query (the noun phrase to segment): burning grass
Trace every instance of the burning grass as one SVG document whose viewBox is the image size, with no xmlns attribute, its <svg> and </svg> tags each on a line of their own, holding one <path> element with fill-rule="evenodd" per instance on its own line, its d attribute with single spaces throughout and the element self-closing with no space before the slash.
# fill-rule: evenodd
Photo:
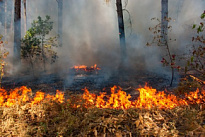
<svg viewBox="0 0 205 137">
<path fill-rule="evenodd" d="M 147 86 L 139 88 L 140 95 L 137 100 L 132 100 L 131 96 L 126 94 L 120 87 L 114 86 L 111 90 L 111 94 L 101 93 L 97 95 L 89 92 L 88 89 L 84 89 L 84 95 L 73 95 L 66 99 L 65 98 L 63 93 L 57 90 L 56 95 L 47 95 L 39 91 L 33 96 L 31 89 L 24 87 L 14 89 L 9 92 L 1 89 L 0 102 L 1 102 L 0 113 L 0 120 L 1 124 L 0 129 L 0 135 L 5 136 L 126 136 L 141 136 L 145 135 L 162 136 L 182 136 L 186 135 L 195 136 L 205 136 L 205 107 L 204 103 L 205 99 L 205 91 L 199 91 L 191 92 L 182 98 L 179 98 L 173 95 L 167 95 L 163 92 L 158 92 L 150 87 Z"/>
<path fill-rule="evenodd" d="M 100 67 L 96 66 L 98 65 L 96 64 L 94 65 L 90 67 L 89 67 L 85 65 L 79 65 L 71 67 L 71 69 L 75 70 L 76 71 L 82 71 L 89 72 L 96 71 L 100 70 Z"/>
</svg>

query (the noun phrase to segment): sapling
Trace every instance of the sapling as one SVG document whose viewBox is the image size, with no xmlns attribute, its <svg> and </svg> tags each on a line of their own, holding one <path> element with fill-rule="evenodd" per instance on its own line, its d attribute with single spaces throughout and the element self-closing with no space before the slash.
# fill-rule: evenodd
<svg viewBox="0 0 205 137">
<path fill-rule="evenodd" d="M 46 16 L 46 19 L 44 20 L 39 16 L 37 20 L 34 20 L 32 24 L 31 23 L 31 27 L 26 33 L 26 34 L 22 40 L 21 53 L 22 58 L 27 60 L 29 61 L 33 71 L 33 75 L 34 73 L 34 65 L 38 65 L 40 61 L 43 65 L 43 69 L 45 73 L 46 70 L 46 64 L 47 62 L 54 63 L 57 58 L 57 52 L 55 52 L 53 48 L 56 47 L 58 47 L 57 42 L 57 37 L 49 37 L 49 34 L 53 28 L 53 23 L 54 22 L 50 21 L 50 16 Z"/>
<path fill-rule="evenodd" d="M 168 26 L 167 27 L 166 30 L 167 29 L 168 31 L 163 32 L 163 36 L 161 32 L 162 30 L 162 29 L 166 29 L 165 28 L 162 27 L 166 27 L 166 26 L 163 25 L 162 26 L 162 22 L 157 18 L 153 18 L 150 20 L 155 20 L 159 23 L 157 25 L 152 28 L 150 26 L 149 30 L 153 33 L 153 40 L 149 43 L 145 44 L 148 46 L 155 45 L 162 47 L 165 47 L 166 49 L 166 54 L 167 56 L 162 58 L 161 62 L 162 62 L 164 66 L 170 66 L 172 75 L 171 74 L 170 86 L 172 86 L 174 78 L 174 70 L 175 68 L 180 69 L 180 67 L 178 66 L 176 66 L 176 55 L 171 52 L 170 46 L 170 42 L 176 41 L 176 39 L 174 39 L 168 38 L 168 32 L 171 31 L 172 27 L 173 26 Z M 168 21 L 169 23 L 172 19 L 170 17 L 165 19 Z M 167 38 L 164 38 L 165 37 Z"/>
</svg>

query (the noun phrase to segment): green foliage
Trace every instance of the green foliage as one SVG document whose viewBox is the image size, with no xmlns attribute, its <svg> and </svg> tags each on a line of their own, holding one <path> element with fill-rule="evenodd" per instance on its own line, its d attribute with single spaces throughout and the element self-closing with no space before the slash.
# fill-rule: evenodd
<svg viewBox="0 0 205 137">
<path fill-rule="evenodd" d="M 205 25 L 204 27 L 205 22 L 204 17 L 205 19 L 205 11 L 201 16 L 202 21 L 201 21 L 199 25 L 194 24 L 192 28 L 197 31 L 197 35 L 194 37 L 192 37 L 192 42 L 194 42 L 194 44 L 191 51 L 185 67 L 185 73 L 187 73 L 193 71 L 203 75 L 205 75 L 205 65 L 204 67 L 205 59 L 205 46 L 204 48 L 205 40 L 204 35 Z"/>
<path fill-rule="evenodd" d="M 38 64 L 39 62 L 43 63 L 44 67 L 44 71 L 45 69 L 46 62 L 54 63 L 56 60 L 58 56 L 57 57 L 57 52 L 55 52 L 53 48 L 59 46 L 55 43 L 57 43 L 57 37 L 50 37 L 48 36 L 50 32 L 53 28 L 53 23 L 54 22 L 50 21 L 50 16 L 46 16 L 46 19 L 44 20 L 39 16 L 37 20 L 34 20 L 32 24 L 31 23 L 31 27 L 26 33 L 26 34 L 22 40 L 23 46 L 22 44 L 21 51 L 21 55 L 23 59 L 25 59 L 29 60 L 33 70 L 34 65 Z"/>
<path fill-rule="evenodd" d="M 6 51 L 4 47 L 5 45 L 7 43 L 2 40 L 3 36 L 1 34 L 0 36 L 0 88 L 1 86 L 2 78 L 4 74 L 4 67 L 6 64 L 5 60 L 4 59 L 8 56 L 9 52 L 7 50 Z"/>
</svg>

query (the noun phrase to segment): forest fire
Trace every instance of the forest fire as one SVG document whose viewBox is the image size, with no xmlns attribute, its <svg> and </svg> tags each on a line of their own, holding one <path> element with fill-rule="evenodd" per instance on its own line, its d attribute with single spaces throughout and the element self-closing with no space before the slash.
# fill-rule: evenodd
<svg viewBox="0 0 205 137">
<path fill-rule="evenodd" d="M 170 94 L 168 95 L 163 92 L 165 91 L 159 92 L 157 92 L 157 90 L 152 88 L 145 85 L 145 87 L 142 87 L 137 89 L 140 93 L 140 94 L 137 100 L 131 101 L 131 95 L 130 95 L 125 92 L 119 87 L 115 86 L 111 88 L 111 95 L 106 95 L 105 91 L 98 96 L 89 92 L 86 88 L 85 91 L 83 95 L 83 97 L 89 105 L 93 105 L 98 108 L 106 108 L 119 109 L 140 108 L 150 109 L 151 108 L 170 109 L 174 108 L 178 106 L 182 106 L 192 104 L 196 104 L 205 103 L 205 93 L 204 89 L 201 93 L 200 92 L 198 88 L 195 92 L 191 92 L 188 94 L 186 94 L 184 98 L 178 98 L 174 95 Z"/>
<path fill-rule="evenodd" d="M 44 101 L 44 100 L 47 101 L 51 100 L 52 101 L 56 101 L 60 103 L 63 103 L 64 101 L 64 94 L 61 92 L 57 90 L 55 96 L 53 95 L 45 95 L 45 93 L 40 91 L 36 92 L 35 96 L 36 97 L 32 98 L 32 91 L 31 89 L 26 87 L 27 86 L 21 86 L 23 87 L 12 89 L 14 90 L 8 91 L 11 93 L 7 94 L 7 91 L 3 89 L 0 89 L 0 106 L 10 107 L 17 104 L 18 105 L 24 104 L 27 103 L 31 103 L 31 105 L 37 104 Z"/>
<path fill-rule="evenodd" d="M 166 109 L 172 109 L 179 106 L 183 106 L 191 104 L 201 104 L 205 103 L 205 92 L 204 90 L 200 91 L 198 89 L 194 92 L 189 92 L 191 93 L 185 95 L 184 98 L 179 98 L 174 95 L 170 94 L 168 95 L 163 92 L 165 91 L 157 92 L 157 90 L 152 88 L 145 85 L 145 86 L 137 89 L 140 93 L 139 97 L 135 100 L 130 99 L 133 98 L 119 87 L 115 86 L 111 88 L 111 94 L 109 95 L 105 92 L 103 92 L 98 95 L 89 92 L 87 88 L 84 89 L 84 93 L 79 99 L 82 104 L 85 108 L 90 108 L 94 107 L 101 108 L 119 109 L 140 108 L 149 109 L 153 108 Z M 65 100 L 64 93 L 59 91 L 59 90 L 56 91 L 56 95 L 45 94 L 45 93 L 40 91 L 36 92 L 35 96 L 33 98 L 31 89 L 24 86 L 21 86 L 23 87 L 13 89 L 8 94 L 6 90 L 0 88 L 0 106 L 6 107 L 10 107 L 16 104 L 21 105 L 26 103 L 30 103 L 32 107 L 32 105 L 38 104 L 42 102 L 55 101 L 59 103 L 70 103 L 70 99 Z M 76 104 L 72 104 L 70 105 L 76 108 L 80 107 L 79 102 L 76 102 Z M 81 98 L 82 96 L 83 100 Z"/>
<path fill-rule="evenodd" d="M 79 65 L 71 67 L 71 69 L 73 69 L 77 71 L 87 71 L 85 72 L 97 71 L 101 69 L 96 65 L 98 64 L 96 64 L 94 65 L 90 67 L 89 67 L 85 65 Z"/>
</svg>

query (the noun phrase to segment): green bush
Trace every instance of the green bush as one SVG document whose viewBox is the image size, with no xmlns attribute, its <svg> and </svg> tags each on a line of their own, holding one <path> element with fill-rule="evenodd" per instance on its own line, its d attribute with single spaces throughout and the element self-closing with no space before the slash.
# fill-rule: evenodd
<svg viewBox="0 0 205 137">
<path fill-rule="evenodd" d="M 58 47 L 57 42 L 57 37 L 50 37 L 48 36 L 50 32 L 53 28 L 53 23 L 54 22 L 50 21 L 50 16 L 46 16 L 46 19 L 44 20 L 39 16 L 37 20 L 34 20 L 31 27 L 26 33 L 26 34 L 22 40 L 21 53 L 21 57 L 29 61 L 33 71 L 34 73 L 34 66 L 42 62 L 44 71 L 46 70 L 46 63 L 51 62 L 49 63 L 54 63 L 56 60 L 58 56 L 57 57 L 57 52 L 54 51 L 54 47 Z"/>
</svg>

